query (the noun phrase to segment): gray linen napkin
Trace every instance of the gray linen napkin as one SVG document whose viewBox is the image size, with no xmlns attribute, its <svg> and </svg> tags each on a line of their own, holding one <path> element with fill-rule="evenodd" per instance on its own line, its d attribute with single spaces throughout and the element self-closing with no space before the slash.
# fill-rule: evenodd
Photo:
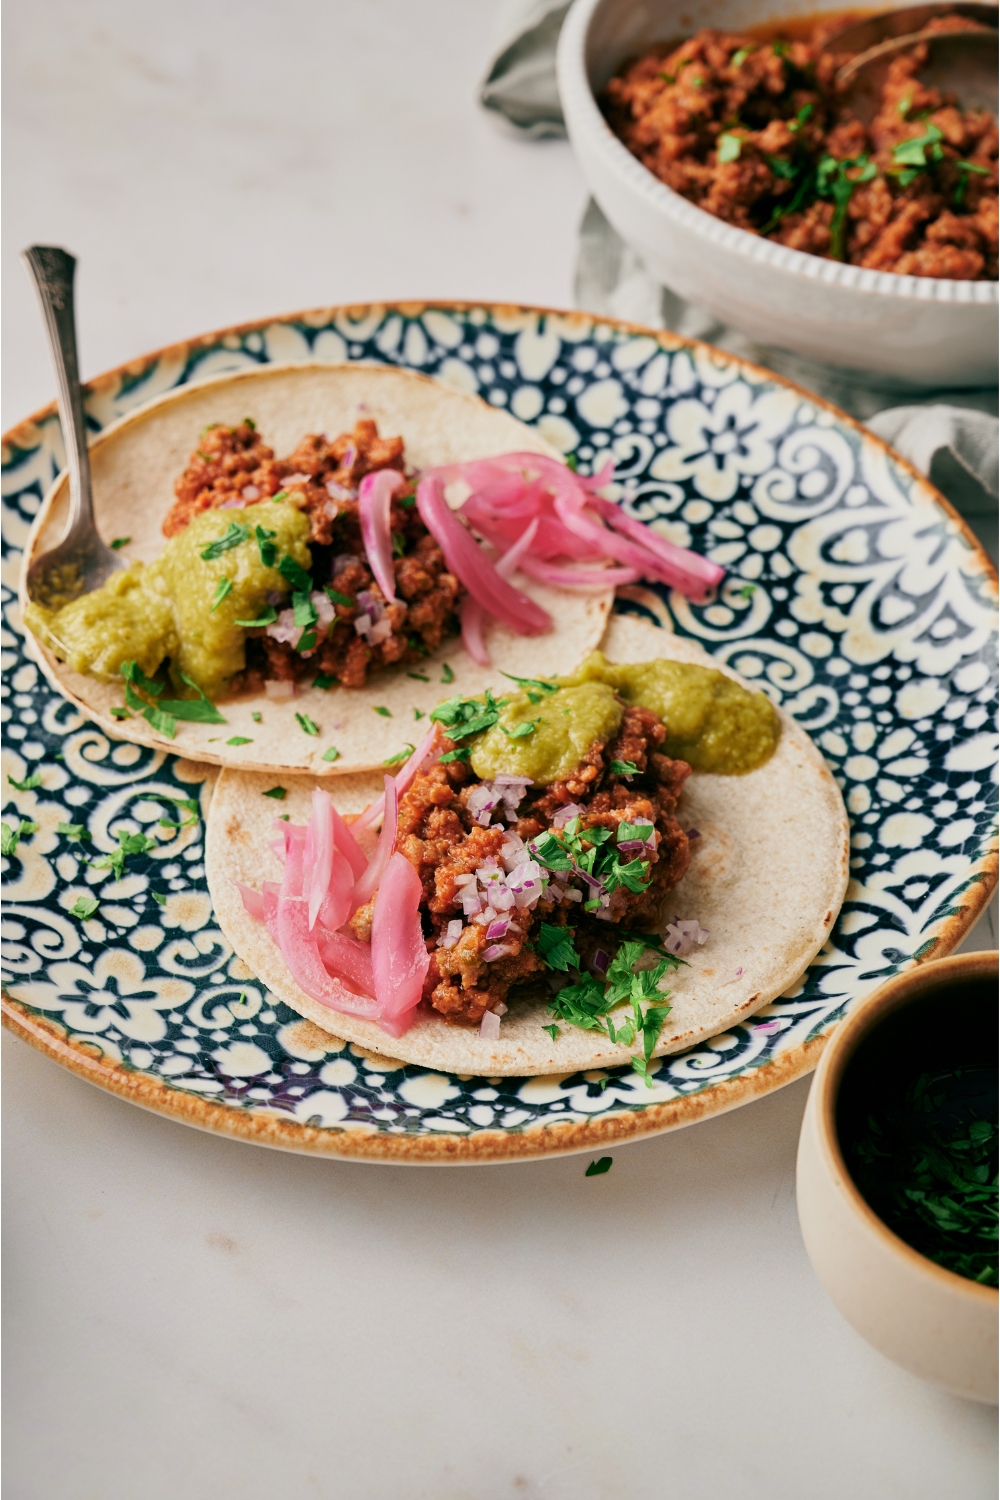
<svg viewBox="0 0 1000 1500">
<path fill-rule="evenodd" d="M 575 301 L 582 309 L 696 337 L 761 364 L 821 395 L 865 423 L 932 480 L 960 512 L 993 557 L 997 560 L 998 433 L 996 388 L 906 392 L 906 405 L 900 405 L 900 386 L 760 346 L 658 283 L 607 221 L 598 205 L 591 199 L 581 223 L 574 286 Z M 565 134 L 555 77 L 555 52 L 559 30 L 569 6 L 563 0 L 507 0 L 498 13 L 498 44 L 479 92 L 480 103 L 521 133 L 535 138 Z"/>
</svg>

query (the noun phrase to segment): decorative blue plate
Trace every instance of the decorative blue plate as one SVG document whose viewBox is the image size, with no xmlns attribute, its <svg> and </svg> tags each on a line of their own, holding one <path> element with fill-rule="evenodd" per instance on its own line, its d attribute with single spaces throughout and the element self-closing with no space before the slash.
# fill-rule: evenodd
<svg viewBox="0 0 1000 1500">
<path fill-rule="evenodd" d="M 809 1071 L 835 1022 L 873 988 L 898 970 L 955 948 L 996 885 L 995 821 L 996 577 L 974 538 L 931 486 L 849 417 L 770 374 L 705 346 L 576 313 L 447 304 L 409 304 L 321 310 L 240 328 L 167 349 L 93 381 L 86 404 L 93 431 L 176 386 L 265 364 L 310 359 L 388 363 L 419 370 L 509 409 L 588 471 L 613 454 L 624 506 L 664 536 L 705 553 L 729 569 L 719 593 L 701 607 L 663 589 L 623 588 L 617 605 L 698 640 L 790 711 L 821 746 L 843 788 L 853 827 L 852 883 L 833 937 L 795 988 L 733 1031 L 653 1065 L 652 1088 L 630 1070 L 534 1079 L 454 1078 L 375 1057 L 328 1036 L 275 1001 L 230 949 L 215 923 L 205 880 L 201 822 L 176 832 L 158 827 L 171 797 L 208 799 L 213 771 L 133 744 L 112 742 L 49 687 L 26 651 L 15 594 L 19 557 L 31 520 L 64 460 L 58 419 L 50 408 L 9 433 L 4 447 L 4 822 L 23 831 L 5 866 L 4 1021 L 15 1032 L 88 1080 L 174 1118 L 265 1145 L 387 1162 L 487 1162 L 598 1148 L 684 1124 L 750 1100 Z M 117 871 L 81 863 L 111 853 L 121 830 L 156 832 L 161 846 Z M 79 896 L 100 894 L 95 917 L 71 915 Z M 58 826 L 85 827 L 86 846 Z"/>
</svg>

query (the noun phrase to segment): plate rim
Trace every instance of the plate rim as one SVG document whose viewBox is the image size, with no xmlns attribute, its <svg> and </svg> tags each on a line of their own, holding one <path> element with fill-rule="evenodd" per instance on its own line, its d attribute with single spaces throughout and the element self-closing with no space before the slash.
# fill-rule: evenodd
<svg viewBox="0 0 1000 1500">
<path fill-rule="evenodd" d="M 271 1111 L 247 1111 L 221 1105 L 108 1059 L 96 1046 L 72 1040 L 58 1022 L 35 1016 L 3 990 L 0 1023 L 20 1039 L 88 1083 L 162 1117 L 233 1140 L 311 1156 L 398 1165 L 497 1165 L 608 1149 L 693 1124 L 734 1109 L 782 1088 L 812 1071 L 837 1023 L 764 1065 L 691 1094 L 629 1110 L 611 1111 L 598 1117 L 532 1126 L 516 1132 L 488 1129 L 462 1134 L 391 1135 L 368 1127 L 313 1127 Z M 997 598 L 998 571 L 969 525 L 931 481 L 876 434 L 835 405 L 776 372 L 700 340 L 580 309 L 469 299 L 420 298 L 335 304 L 245 321 L 172 343 L 126 361 L 83 383 L 84 396 L 105 393 L 124 377 L 138 375 L 157 362 L 282 324 L 326 327 L 338 316 L 362 315 L 377 309 L 416 318 L 429 309 L 456 312 L 485 311 L 490 318 L 523 315 L 550 316 L 648 338 L 671 352 L 683 347 L 790 390 L 812 406 L 826 411 L 888 457 L 922 487 L 957 526 Z M 949 955 L 969 932 L 996 890 L 1000 862 L 995 842 L 971 869 L 958 909 L 945 919 L 937 936 L 900 971 Z M 35 429 L 58 414 L 54 400 L 12 426 L 0 439 L 5 460 L 11 450 L 31 448 Z M 131 409 L 102 432 L 170 393 L 161 392 Z"/>
</svg>

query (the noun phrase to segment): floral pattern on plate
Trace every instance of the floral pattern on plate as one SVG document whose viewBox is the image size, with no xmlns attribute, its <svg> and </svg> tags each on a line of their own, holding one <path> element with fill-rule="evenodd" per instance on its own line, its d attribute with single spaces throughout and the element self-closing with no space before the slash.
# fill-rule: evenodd
<svg viewBox="0 0 1000 1500">
<path fill-rule="evenodd" d="M 740 1027 L 654 1065 L 651 1087 L 631 1071 L 503 1081 L 449 1077 L 364 1054 L 297 1017 L 255 980 L 216 928 L 204 875 L 201 820 L 176 817 L 177 797 L 206 809 L 215 771 L 106 737 L 49 688 L 26 651 L 15 596 L 17 562 L 32 518 L 63 461 L 58 419 L 47 413 L 10 433 L 4 452 L 4 822 L 31 825 L 5 863 L 4 968 L 13 1017 L 37 1017 L 116 1068 L 157 1081 L 169 1098 L 184 1096 L 286 1124 L 283 1145 L 329 1133 L 387 1138 L 469 1137 L 469 1158 L 486 1133 L 516 1136 L 546 1135 L 539 1152 L 559 1149 L 560 1128 L 626 1119 L 633 1134 L 685 1121 L 660 1109 L 696 1095 L 699 1115 L 732 1102 L 722 1086 L 778 1064 L 781 1083 L 809 1067 L 809 1049 L 859 997 L 902 967 L 953 947 L 989 895 L 995 871 L 995 588 L 986 559 L 927 484 L 849 420 L 768 374 L 707 348 L 574 314 L 478 307 L 407 305 L 318 311 L 177 346 L 92 383 L 86 408 L 95 430 L 176 386 L 276 361 L 378 361 L 419 370 L 512 411 L 588 472 L 613 456 L 620 503 L 663 536 L 706 553 L 729 570 L 721 588 L 700 607 L 662 588 L 623 588 L 617 605 L 700 641 L 793 714 L 819 744 L 843 787 L 853 827 L 852 883 L 834 935 L 797 986 Z M 118 870 L 95 867 L 124 834 L 145 833 L 155 844 Z M 81 895 L 98 899 L 92 916 L 71 914 Z M 573 1149 L 587 1149 L 588 1131 L 576 1129 Z M 82 826 L 85 839 L 58 831 Z"/>
</svg>

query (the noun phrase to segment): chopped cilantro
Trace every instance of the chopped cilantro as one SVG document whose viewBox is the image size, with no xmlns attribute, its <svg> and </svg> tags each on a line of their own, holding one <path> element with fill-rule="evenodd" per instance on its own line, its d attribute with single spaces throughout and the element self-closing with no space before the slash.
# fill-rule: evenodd
<svg viewBox="0 0 1000 1500">
<path fill-rule="evenodd" d="M 611 1169 L 613 1162 L 613 1158 L 609 1156 L 605 1156 L 591 1161 L 585 1172 L 585 1177 L 591 1177 L 605 1174 Z"/>
<path fill-rule="evenodd" d="M 611 769 L 614 774 L 621 777 L 630 777 L 638 773 L 638 768 L 633 762 L 629 761 L 613 760 L 611 764 Z"/>
<path fill-rule="evenodd" d="M 98 909 L 99 903 L 97 899 L 92 896 L 79 896 L 69 909 L 69 913 L 81 920 L 85 920 L 93 916 Z"/>
<path fill-rule="evenodd" d="M 738 591 L 738 596 L 749 603 L 752 599 L 757 587 L 754 583 L 745 583 Z"/>
<path fill-rule="evenodd" d="M 558 1020 L 587 1029 L 607 1031 L 602 1019 L 613 1006 L 606 999 L 604 985 L 591 975 L 584 975 L 578 983 L 566 985 L 551 998 L 548 1007 L 550 1013 Z"/>
<path fill-rule="evenodd" d="M 557 1040 L 560 1034 L 559 1026 L 554 1023 L 550 1025 L 544 1025 L 541 1029 L 549 1034 L 553 1041 Z"/>
<path fill-rule="evenodd" d="M 408 759 L 415 752 L 415 747 L 411 744 L 407 744 L 399 751 L 384 760 L 383 763 L 386 767 L 400 764 Z"/>
<path fill-rule="evenodd" d="M 405 536 L 402 532 L 391 532 L 392 546 L 392 555 L 396 558 L 403 558 L 405 551 Z"/>
<path fill-rule="evenodd" d="M 83 825 L 70 824 L 61 822 L 56 825 L 56 832 L 68 838 L 75 840 L 90 837 Z"/>
<path fill-rule="evenodd" d="M 300 653 L 304 654 L 310 652 L 316 648 L 318 638 L 315 630 L 311 629 L 303 633 L 300 638 L 297 649 Z"/>
<path fill-rule="evenodd" d="M 278 564 L 278 570 L 291 585 L 293 590 L 300 593 L 310 593 L 313 587 L 313 580 L 290 555 L 284 555 Z"/>
<path fill-rule="evenodd" d="M 151 892 L 151 897 L 154 902 L 161 907 L 165 907 L 167 899 L 166 895 L 158 892 Z"/>
<path fill-rule="evenodd" d="M 287 795 L 286 789 L 282 786 L 278 785 L 262 793 L 263 796 L 279 800 L 284 800 Z"/>
<path fill-rule="evenodd" d="M 237 735 L 229 738 L 225 743 L 229 746 L 241 746 L 247 744 L 252 743 L 252 739 L 242 736 Z"/>
<path fill-rule="evenodd" d="M 742 137 L 731 133 L 722 133 L 717 139 L 717 159 L 720 164 L 733 162 L 739 159 L 742 145 Z"/>
<path fill-rule="evenodd" d="M 21 792 L 32 790 L 40 785 L 42 779 L 40 771 L 36 771 L 22 781 L 17 780 L 8 774 L 7 781 L 12 787 Z"/>
<path fill-rule="evenodd" d="M 278 617 L 278 612 L 273 606 L 269 606 L 258 618 L 250 620 L 235 620 L 235 624 L 243 628 L 263 628 L 277 621 Z"/>
<path fill-rule="evenodd" d="M 543 921 L 536 938 L 536 948 L 546 964 L 551 969 L 566 972 L 571 968 L 579 970 L 581 966 L 581 960 L 574 943 L 575 934 L 572 928 L 548 923 Z"/>
<path fill-rule="evenodd" d="M 550 681 L 517 676 L 502 671 L 501 675 L 525 688 L 529 687 L 543 693 L 555 693 L 558 689 L 558 684 Z"/>
<path fill-rule="evenodd" d="M 444 663 L 442 672 L 441 681 L 443 684 L 448 685 L 454 681 L 455 675 L 452 669 L 448 663 Z"/>
<path fill-rule="evenodd" d="M 730 66 L 739 69 L 751 53 L 753 49 L 744 47 L 737 50 L 730 59 Z"/>
<path fill-rule="evenodd" d="M 232 590 L 233 585 L 231 579 L 227 577 L 223 577 L 218 580 L 212 602 L 210 608 L 211 613 L 219 606 Z"/>
<path fill-rule="evenodd" d="M 352 598 L 329 585 L 324 585 L 324 591 L 333 603 L 346 607 L 351 608 L 355 606 L 356 601 Z"/>
<path fill-rule="evenodd" d="M 383 705 L 379 705 L 377 706 L 373 706 L 373 711 L 383 717 L 392 717 L 391 709 Z"/>
<path fill-rule="evenodd" d="M 430 683 L 430 678 L 423 674 L 415 672 L 408 672 L 407 675 L 410 679 L 421 681 L 426 683 Z"/>
<path fill-rule="evenodd" d="M 959 171 L 960 175 L 953 200 L 956 207 L 962 207 L 963 205 L 970 174 L 989 175 L 987 167 L 963 160 L 959 160 L 955 164 Z"/>
<path fill-rule="evenodd" d="M 307 714 L 296 712 L 294 717 L 302 730 L 307 734 L 311 736 L 317 736 L 319 733 L 319 728 L 313 720 Z"/>
<path fill-rule="evenodd" d="M 457 748 L 440 756 L 440 763 L 444 764 L 455 761 L 469 762 L 471 755 L 471 747 Z"/>
<path fill-rule="evenodd" d="M 930 124 L 922 135 L 915 136 L 899 143 L 891 149 L 894 164 L 898 167 L 924 169 L 929 165 L 928 154 L 931 162 L 939 162 L 943 160 L 944 154 L 941 143 L 944 138 L 942 131 L 936 125 Z"/>
<path fill-rule="evenodd" d="M 788 41 L 779 39 L 772 43 L 772 50 L 775 55 L 782 58 L 788 55 L 790 48 L 790 44 Z"/>
<path fill-rule="evenodd" d="M 788 122 L 788 129 L 793 133 L 797 133 L 808 120 L 814 112 L 814 105 L 810 103 L 805 105 L 799 110 L 795 119 Z"/>
<path fill-rule="evenodd" d="M 496 700 L 488 688 L 482 699 L 466 699 L 456 696 L 438 705 L 430 714 L 431 720 L 442 724 L 452 740 L 459 741 L 490 728 L 498 721 L 500 711 L 508 700 Z"/>
<path fill-rule="evenodd" d="M 132 540 L 130 536 L 116 538 L 109 544 L 113 550 L 119 550 L 129 544 Z"/>
<path fill-rule="evenodd" d="M 258 711 L 252 711 L 251 715 L 253 722 L 260 723 L 262 720 L 262 714 Z"/>
<path fill-rule="evenodd" d="M 509 739 L 517 739 L 526 738 L 535 732 L 535 726 L 540 722 L 544 722 L 540 719 L 535 719 L 518 723 L 513 730 L 509 730 L 502 724 L 498 725 L 502 733 Z"/>
<path fill-rule="evenodd" d="M 29 836 L 37 832 L 39 827 L 38 823 L 22 818 L 16 828 L 5 822 L 0 822 L 0 854 L 11 857 L 16 853 L 21 838 Z"/>
<path fill-rule="evenodd" d="M 330 746 L 324 753 L 321 759 L 326 762 L 334 762 L 340 758 L 340 751 L 334 746 Z"/>
<path fill-rule="evenodd" d="M 765 159 L 775 176 L 787 180 L 794 180 L 798 174 L 798 168 L 792 163 L 771 155 L 765 155 Z"/>
<path fill-rule="evenodd" d="M 297 591 L 292 594 L 293 622 L 296 626 L 306 627 L 316 624 L 318 620 L 318 613 L 308 592 Z"/>
<path fill-rule="evenodd" d="M 276 536 L 275 532 L 257 525 L 254 530 L 254 535 L 258 546 L 261 563 L 266 567 L 274 567 L 277 555 L 277 548 L 275 543 L 272 539 Z"/>
<path fill-rule="evenodd" d="M 426 712 L 414 707 L 413 712 L 415 721 L 418 722 L 426 716 Z"/>
<path fill-rule="evenodd" d="M 119 720 L 129 719 L 131 716 L 127 708 L 122 705 L 113 705 L 109 710 L 112 716 Z"/>
<path fill-rule="evenodd" d="M 845 260 L 845 236 L 848 204 L 857 185 L 872 180 L 878 171 L 874 162 L 869 162 L 865 153 L 857 157 L 839 161 L 830 156 L 822 157 L 817 166 L 817 192 L 820 197 L 833 199 L 835 206 L 830 226 L 832 258 Z M 853 178 L 847 176 L 850 169 L 860 169 L 859 175 Z"/>
<path fill-rule="evenodd" d="M 100 859 L 89 862 L 93 869 L 111 869 L 116 880 L 121 880 L 127 858 L 132 855 L 145 853 L 158 847 L 156 840 L 152 839 L 141 833 L 130 834 L 121 829 L 118 835 L 118 847 Z"/>
<path fill-rule="evenodd" d="M 318 673 L 313 680 L 313 686 L 324 690 L 328 690 L 337 685 L 338 679 L 334 676 L 324 673 Z"/>
<path fill-rule="evenodd" d="M 245 541 L 249 535 L 249 526 L 231 520 L 226 532 L 201 551 L 200 555 L 203 560 L 216 560 L 226 552 Z"/>
</svg>

